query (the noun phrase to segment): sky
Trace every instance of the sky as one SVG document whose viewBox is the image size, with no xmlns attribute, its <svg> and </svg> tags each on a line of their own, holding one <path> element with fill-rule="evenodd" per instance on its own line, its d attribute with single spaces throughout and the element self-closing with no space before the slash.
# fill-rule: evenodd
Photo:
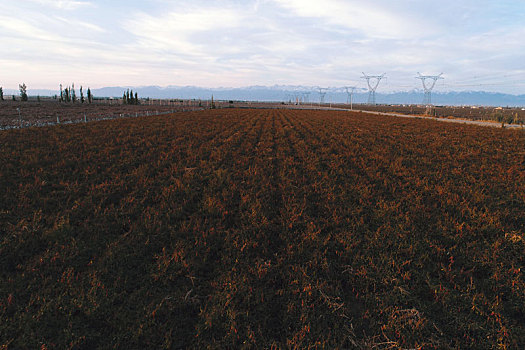
<svg viewBox="0 0 525 350">
<path fill-rule="evenodd" d="M 98 88 L 106 86 L 176 86 L 225 87 L 296 85 L 329 87 L 354 86 L 366 89 L 366 81 L 360 76 L 386 74 L 377 92 L 404 91 L 421 88 L 421 81 L 415 78 L 419 72 L 424 75 L 437 75 L 443 72 L 443 80 L 438 81 L 434 91 L 481 90 L 525 95 L 525 0 L 395 0 L 318 0 L 154 0 L 148 1 L 122 0 L 0 0 L 0 85 L 7 89 L 16 89 L 20 83 L 25 83 L 29 89 L 56 89 L 60 83 L 67 85 L 71 83 Z"/>
</svg>

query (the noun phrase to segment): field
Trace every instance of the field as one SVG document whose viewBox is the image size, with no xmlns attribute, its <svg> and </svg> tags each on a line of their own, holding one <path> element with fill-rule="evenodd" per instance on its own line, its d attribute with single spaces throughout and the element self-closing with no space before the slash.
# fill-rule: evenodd
<svg viewBox="0 0 525 350">
<path fill-rule="evenodd" d="M 83 103 L 61 103 L 51 98 L 44 97 L 37 101 L 33 96 L 28 102 L 14 101 L 0 101 L 0 130 L 25 127 L 54 125 L 58 123 L 77 123 L 81 122 L 163 114 L 175 112 L 194 111 L 211 108 L 211 101 L 168 99 L 142 99 L 139 105 L 124 105 L 121 99 L 96 99 L 93 104 Z M 422 116 L 429 115 L 440 118 L 457 119 L 464 119 L 478 121 L 489 121 L 523 126 L 525 122 L 525 110 L 518 108 L 473 107 L 435 106 L 430 110 L 424 106 L 408 105 L 378 105 L 354 104 L 353 108 L 357 110 L 414 115 Z M 314 102 L 303 103 L 299 104 L 278 102 L 220 101 L 214 101 L 215 108 L 240 108 L 311 109 L 339 109 L 350 110 L 350 104 L 327 104 L 319 105 Z"/>
<path fill-rule="evenodd" d="M 488 121 L 503 122 L 507 124 L 517 124 L 521 125 L 525 124 L 525 110 L 521 108 L 481 107 L 474 106 L 433 106 L 429 111 L 425 106 L 405 105 L 356 105 L 354 109 L 382 112 L 392 112 L 404 114 L 419 115 L 424 115 L 429 113 L 433 116 L 447 118 L 456 118 L 480 121 Z"/>
<path fill-rule="evenodd" d="M 69 125 L 1 131 L 0 141 L 0 348 L 82 349 L 109 348 L 251 348 L 462 349 L 523 349 L 525 345 L 525 215 L 525 132 L 459 125 L 431 121 L 332 111 L 221 109 Z"/>
<path fill-rule="evenodd" d="M 60 123 L 66 123 L 99 120 L 106 118 L 113 119 L 119 117 L 124 117 L 148 115 L 163 113 L 168 112 L 200 109 L 197 101 L 163 100 L 156 100 L 152 101 L 142 100 L 142 104 L 138 105 L 124 105 L 120 100 L 95 100 L 93 104 L 83 103 L 63 103 L 47 98 L 44 98 L 39 102 L 33 99 L 27 102 L 15 101 L 0 101 L 0 130 L 13 127 L 18 127 L 22 124 L 24 127 L 48 125 L 57 123 L 57 116 Z"/>
</svg>

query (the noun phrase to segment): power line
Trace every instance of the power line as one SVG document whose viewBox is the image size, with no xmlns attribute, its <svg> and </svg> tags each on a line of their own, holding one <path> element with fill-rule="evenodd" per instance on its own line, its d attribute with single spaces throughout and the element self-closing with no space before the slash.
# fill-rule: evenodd
<svg viewBox="0 0 525 350">
<path fill-rule="evenodd" d="M 460 83 L 464 83 L 475 82 L 481 80 L 491 80 L 504 78 L 515 77 L 522 75 L 525 75 L 525 71 L 521 72 L 517 72 L 512 74 L 497 74 L 477 75 L 470 78 L 461 79 L 456 82 Z"/>
</svg>

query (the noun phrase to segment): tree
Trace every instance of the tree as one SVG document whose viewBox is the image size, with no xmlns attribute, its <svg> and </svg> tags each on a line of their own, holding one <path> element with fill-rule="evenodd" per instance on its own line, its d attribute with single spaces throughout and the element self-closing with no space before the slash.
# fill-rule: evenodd
<svg viewBox="0 0 525 350">
<path fill-rule="evenodd" d="M 74 86 L 74 82 L 72 85 L 71 95 L 71 99 L 74 104 L 76 101 L 76 95 Z"/>
<path fill-rule="evenodd" d="M 83 92 L 83 88 L 81 85 L 80 90 L 80 99 L 81 103 L 84 103 L 85 99 L 84 98 Z"/>
<path fill-rule="evenodd" d="M 2 86 L 1 88 L 0 86 L 0 100 L 3 101 L 4 101 L 3 90 Z"/>
<path fill-rule="evenodd" d="M 133 93 L 133 90 L 128 89 L 128 90 L 123 93 L 123 104 L 135 105 L 139 105 L 138 94 L 137 92 Z"/>
<path fill-rule="evenodd" d="M 23 101 L 27 101 L 28 99 L 27 91 L 27 87 L 24 82 L 23 84 L 19 85 L 20 94 L 22 102 Z"/>
<path fill-rule="evenodd" d="M 88 87 L 87 93 L 88 103 L 92 103 L 93 96 L 92 95 L 90 88 Z"/>
<path fill-rule="evenodd" d="M 64 91 L 64 101 L 66 102 L 70 102 L 70 88 L 68 87 L 66 87 Z"/>
</svg>

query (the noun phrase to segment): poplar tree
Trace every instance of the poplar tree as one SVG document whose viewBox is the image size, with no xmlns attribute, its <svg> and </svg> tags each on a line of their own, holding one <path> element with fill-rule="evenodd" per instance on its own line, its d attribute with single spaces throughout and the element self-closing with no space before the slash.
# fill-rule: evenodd
<svg viewBox="0 0 525 350">
<path fill-rule="evenodd" d="M 74 104 L 76 101 L 76 95 L 74 86 L 74 82 L 72 85 L 71 94 L 71 99 Z"/>
<path fill-rule="evenodd" d="M 64 98 L 65 102 L 70 102 L 70 88 L 68 87 L 66 87 L 64 91 Z"/>
<path fill-rule="evenodd" d="M 27 87 L 24 82 L 23 84 L 19 85 L 20 94 L 21 98 L 21 101 L 27 101 L 28 99 L 27 91 Z"/>
<path fill-rule="evenodd" d="M 3 101 L 4 101 L 3 90 L 2 86 L 1 88 L 0 86 L 0 100 Z"/>
<path fill-rule="evenodd" d="M 80 99 L 81 103 L 84 103 L 85 99 L 84 98 L 83 92 L 83 88 L 81 85 L 80 90 Z"/>
<path fill-rule="evenodd" d="M 133 93 L 133 90 L 127 89 L 128 90 L 123 93 L 123 104 L 135 105 L 139 105 L 138 94 L 137 92 Z"/>
</svg>

